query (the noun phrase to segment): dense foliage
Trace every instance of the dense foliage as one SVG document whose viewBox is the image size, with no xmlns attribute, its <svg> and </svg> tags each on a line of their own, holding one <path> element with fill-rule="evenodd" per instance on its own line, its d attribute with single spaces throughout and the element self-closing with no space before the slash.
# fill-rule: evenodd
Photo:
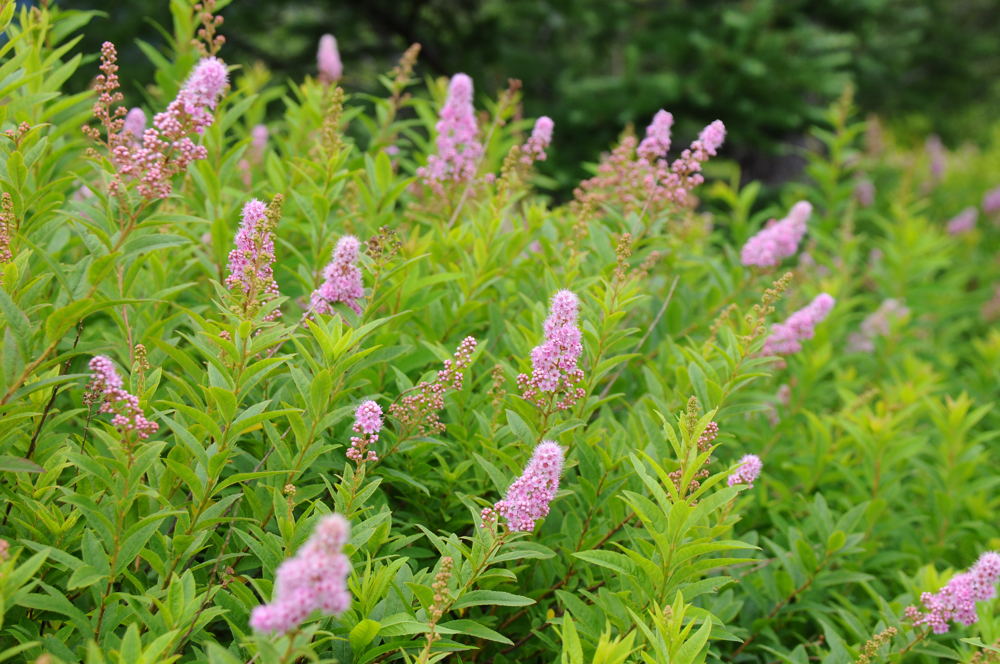
<svg viewBox="0 0 1000 664">
<path fill-rule="evenodd" d="M 0 266 L 0 510 L 0 660 L 23 662 L 562 662 L 566 664 L 749 662 L 997 661 L 1000 639 L 997 445 L 1000 362 L 1000 151 L 901 150 L 875 120 L 858 124 L 847 92 L 811 131 L 821 149 L 809 156 L 808 182 L 783 188 L 778 206 L 762 207 L 759 183 L 702 182 L 701 165 L 716 158 L 726 129 L 713 121 L 687 149 L 670 148 L 672 115 L 657 112 L 644 136 L 624 135 L 567 206 L 551 207 L 532 192 L 535 163 L 562 140 L 559 122 L 525 120 L 516 84 L 480 109 L 469 76 L 414 86 L 415 48 L 382 79 L 383 96 L 348 98 L 336 83 L 344 70 L 332 42 L 323 48 L 320 77 L 276 87 L 263 69 L 226 69 L 225 26 L 205 7 L 174 0 L 170 48 L 151 51 L 157 92 L 141 110 L 120 109 L 115 46 L 106 43 L 98 60 L 68 55 L 91 15 L 54 7 L 0 11 L 7 40 L 0 48 Z M 71 94 L 68 81 L 99 74 L 92 90 Z M 263 125 L 269 103 L 282 108 L 281 119 Z"/>
</svg>

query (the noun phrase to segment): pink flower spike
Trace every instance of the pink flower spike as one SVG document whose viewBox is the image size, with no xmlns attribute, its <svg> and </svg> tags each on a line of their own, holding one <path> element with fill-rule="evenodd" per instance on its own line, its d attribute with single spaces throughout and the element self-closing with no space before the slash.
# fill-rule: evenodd
<svg viewBox="0 0 1000 664">
<path fill-rule="evenodd" d="M 111 139 L 113 160 L 121 176 L 128 176 L 138 181 L 137 192 L 147 200 L 167 197 L 172 193 L 172 177 L 185 171 L 190 162 L 207 158 L 207 147 L 196 144 L 193 138 L 202 135 L 214 120 L 214 111 L 228 85 L 228 73 L 225 64 L 213 55 L 200 60 L 175 98 L 164 111 L 154 116 L 151 128 L 140 130 L 139 113 L 134 114 L 128 132 L 134 137 L 130 142 L 118 137 Z M 112 45 L 106 42 L 102 57 L 106 64 L 102 68 L 114 65 L 115 53 Z M 110 193 L 117 194 L 122 181 L 115 179 L 110 186 Z"/>
<path fill-rule="evenodd" d="M 316 314 L 334 315 L 335 311 L 332 305 L 338 302 L 342 303 L 360 316 L 363 311 L 357 301 L 364 296 L 363 282 L 361 269 L 355 264 L 359 257 L 361 241 L 353 235 L 344 235 L 338 242 L 333 252 L 331 262 L 323 269 L 324 283 L 312 293 L 309 317 Z"/>
<path fill-rule="evenodd" d="M 145 113 L 140 107 L 134 107 L 127 114 L 124 122 L 123 131 L 123 135 L 136 145 L 142 141 L 146 128 L 147 121 Z"/>
<path fill-rule="evenodd" d="M 924 592 L 919 599 L 924 611 L 915 606 L 909 606 L 904 614 L 916 625 L 929 625 L 936 634 L 949 632 L 949 622 L 957 622 L 967 626 L 974 624 L 979 618 L 976 608 L 976 601 L 983 602 L 992 600 L 996 595 L 996 585 L 1000 575 L 1000 553 L 989 551 L 982 554 L 975 564 L 968 571 L 955 575 L 942 589 L 935 593 Z"/>
<path fill-rule="evenodd" d="M 564 449 L 556 443 L 551 441 L 543 441 L 535 449 L 531 460 L 520 477 L 510 486 L 504 499 L 494 505 L 495 514 L 504 517 L 511 532 L 529 532 L 533 530 L 537 520 L 542 519 L 549 514 L 549 506 L 558 491 L 560 478 L 564 462 Z M 484 511 L 484 517 L 489 518 L 489 514 Z"/>
<path fill-rule="evenodd" d="M 672 114 L 662 109 L 655 114 L 652 122 L 646 130 L 646 136 L 637 148 L 637 155 L 651 163 L 658 159 L 665 158 L 671 144 L 671 130 L 674 120 Z"/>
<path fill-rule="evenodd" d="M 351 448 L 347 451 L 346 456 L 357 463 L 370 461 L 374 462 L 378 460 L 376 453 L 369 448 L 379 441 L 379 433 L 383 425 L 381 408 L 374 400 L 365 400 L 355 411 L 355 421 L 352 428 L 359 435 L 351 437 Z"/>
<path fill-rule="evenodd" d="M 799 245 L 807 230 L 807 222 L 812 212 L 812 205 L 805 201 L 800 201 L 793 206 L 787 217 L 777 222 L 772 221 L 763 229 L 748 240 L 741 251 L 741 261 L 746 266 L 771 267 L 780 263 L 782 259 L 792 256 L 797 252 Z"/>
<path fill-rule="evenodd" d="M 421 381 L 414 390 L 404 395 L 396 402 L 390 405 L 389 414 L 397 420 L 404 431 L 419 431 L 422 435 L 428 432 L 439 433 L 445 431 L 445 426 L 440 420 L 439 412 L 444 408 L 444 395 L 450 389 L 457 391 L 463 388 L 464 370 L 471 365 L 471 357 L 478 344 L 472 336 L 464 338 L 453 355 L 453 359 L 446 359 L 434 382 Z"/>
<path fill-rule="evenodd" d="M 551 143 L 554 127 L 554 122 L 548 116 L 541 116 L 536 122 L 531 136 L 525 144 L 523 150 L 522 162 L 529 165 L 535 161 L 543 161 L 548 157 L 545 151 Z"/>
<path fill-rule="evenodd" d="M 876 189 L 874 183 L 870 180 L 866 179 L 858 182 L 853 193 L 856 200 L 861 207 L 870 207 L 875 203 Z"/>
<path fill-rule="evenodd" d="M 746 484 L 751 490 L 753 487 L 753 482 L 760 477 L 762 469 L 762 461 L 757 455 L 747 454 L 740 459 L 740 465 L 729 477 L 727 482 L 730 487 L 740 484 Z"/>
<path fill-rule="evenodd" d="M 809 305 L 793 314 L 783 323 L 779 323 L 772 326 L 770 335 L 765 341 L 762 351 L 762 355 L 789 355 L 802 351 L 801 341 L 813 338 L 815 326 L 826 318 L 835 304 L 835 299 L 823 292 L 815 298 Z"/>
<path fill-rule="evenodd" d="M 555 329 L 563 325 L 570 324 L 576 324 L 578 320 L 579 299 L 573 292 L 567 289 L 561 289 L 554 294 L 550 302 L 549 315 L 545 323 L 546 328 Z"/>
<path fill-rule="evenodd" d="M 583 371 L 577 366 L 582 353 L 582 333 L 577 324 L 578 318 L 579 300 L 573 292 L 565 289 L 557 292 L 551 300 L 548 317 L 543 326 L 545 340 L 531 351 L 532 375 L 521 374 L 516 378 L 524 398 L 542 408 L 548 408 L 554 398 L 561 398 L 555 406 L 561 410 L 569 409 L 585 395 L 585 390 L 577 385 L 583 380 Z"/>
<path fill-rule="evenodd" d="M 959 236 L 970 232 L 975 229 L 979 213 L 977 208 L 970 206 L 963 210 L 949 221 L 947 225 L 947 232 L 953 236 Z"/>
<path fill-rule="evenodd" d="M 437 134 L 436 142 L 437 154 L 428 157 L 427 165 L 418 169 L 417 174 L 426 184 L 439 193 L 443 193 L 442 183 L 447 181 L 458 182 L 468 182 L 475 178 L 479 160 L 483 152 L 483 148 L 478 139 L 478 131 L 473 103 L 473 81 L 467 74 L 460 73 L 453 76 L 450 83 L 448 97 L 440 112 L 440 118 L 435 127 Z"/>
<path fill-rule="evenodd" d="M 247 158 L 254 163 L 259 163 L 262 159 L 268 145 L 269 131 L 266 125 L 262 124 L 258 124 L 253 127 L 250 132 L 251 140 L 247 153 Z"/>
<path fill-rule="evenodd" d="M 200 109 L 206 108 L 212 110 L 216 108 L 220 97 L 228 84 L 228 72 L 224 62 L 213 56 L 208 56 L 200 60 L 188 78 L 178 98 L 183 100 L 186 112 L 193 115 Z"/>
<path fill-rule="evenodd" d="M 88 366 L 92 372 L 92 378 L 87 387 L 87 400 L 91 403 L 103 401 L 98 411 L 100 413 L 108 413 L 113 415 L 111 422 L 120 433 L 135 431 L 140 439 L 146 439 L 158 430 L 158 424 L 147 420 L 140 406 L 138 397 L 132 395 L 124 389 L 124 384 L 113 363 L 108 357 L 102 355 L 93 357 Z"/>
<path fill-rule="evenodd" d="M 726 133 L 726 129 L 722 121 L 717 120 L 705 127 L 699 136 L 699 139 L 702 144 L 704 150 L 711 156 L 716 156 L 718 150 L 722 145 L 725 139 Z"/>
<path fill-rule="evenodd" d="M 262 237 L 262 226 L 266 216 L 266 205 L 255 197 L 244 205 L 241 214 L 242 221 L 235 239 L 236 248 L 231 251 L 229 257 L 229 267 L 230 275 L 225 282 L 230 289 L 239 289 L 245 294 L 250 292 L 256 277 L 265 280 L 271 280 L 273 275 L 271 266 L 274 252 L 273 239 Z M 253 271 L 257 265 L 257 274 Z"/>
<path fill-rule="evenodd" d="M 343 71 L 343 66 L 341 61 L 336 38 L 330 34 L 325 34 L 320 38 L 317 56 L 317 64 L 320 75 L 320 80 L 326 84 L 330 84 L 337 81 L 342 77 Z"/>
<path fill-rule="evenodd" d="M 294 556 L 284 561 L 277 569 L 272 602 L 253 609 L 249 625 L 259 632 L 272 633 L 286 633 L 298 627 L 317 609 L 324 615 L 338 616 L 350 607 L 351 598 L 347 582 L 352 567 L 349 558 L 341 552 L 349 538 L 350 526 L 346 519 L 337 513 L 322 518 L 308 541 Z"/>
<path fill-rule="evenodd" d="M 984 213 L 989 214 L 1000 212 L 1000 184 L 985 193 L 982 202 L 982 208 Z"/>
</svg>

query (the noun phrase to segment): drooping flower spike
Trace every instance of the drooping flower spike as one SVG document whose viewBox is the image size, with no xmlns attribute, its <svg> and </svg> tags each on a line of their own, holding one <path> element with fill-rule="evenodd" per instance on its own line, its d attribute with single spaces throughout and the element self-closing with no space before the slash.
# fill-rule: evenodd
<svg viewBox="0 0 1000 664">
<path fill-rule="evenodd" d="M 704 181 L 701 171 L 703 163 L 716 154 L 725 139 L 726 129 L 722 122 L 717 120 L 705 127 L 697 139 L 672 164 L 667 162 L 666 156 L 671 144 L 672 115 L 661 109 L 654 117 L 641 143 L 633 136 L 626 136 L 610 155 L 602 159 L 596 176 L 582 182 L 574 193 L 578 204 L 591 209 L 613 200 L 630 209 L 644 209 L 648 206 L 660 206 L 669 202 L 681 204 L 685 202 L 690 191 Z"/>
<path fill-rule="evenodd" d="M 453 355 L 453 359 L 446 359 L 442 370 L 438 371 L 435 382 L 422 381 L 409 393 L 405 394 L 397 401 L 390 405 L 389 414 L 398 420 L 402 431 L 409 433 L 417 430 L 422 434 L 444 432 L 445 426 L 440 420 L 439 412 L 444 408 L 444 394 L 450 389 L 458 391 L 462 389 L 465 369 L 471 364 L 471 357 L 478 344 L 472 336 L 464 338 Z"/>
<path fill-rule="evenodd" d="M 277 569 L 272 602 L 252 609 L 249 625 L 259 632 L 274 633 L 287 633 L 302 624 L 312 612 L 319 610 L 324 615 L 338 616 L 350 607 L 351 599 L 347 581 L 351 571 L 351 561 L 342 551 L 349 538 L 350 524 L 341 514 L 331 514 L 322 518 L 307 543 L 291 558 L 284 561 Z"/>
</svg>

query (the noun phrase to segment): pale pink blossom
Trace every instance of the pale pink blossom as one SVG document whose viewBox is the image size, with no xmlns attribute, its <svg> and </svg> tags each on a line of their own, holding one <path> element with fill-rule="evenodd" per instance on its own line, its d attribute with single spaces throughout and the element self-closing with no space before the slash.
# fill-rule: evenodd
<svg viewBox="0 0 1000 664">
<path fill-rule="evenodd" d="M 537 119 L 531 136 L 525 144 L 521 161 L 527 165 L 531 164 L 535 161 L 543 161 L 548 157 L 545 151 L 551 144 L 554 126 L 554 122 L 548 116 L 543 116 Z"/>
<path fill-rule="evenodd" d="M 753 482 L 758 479 L 762 470 L 762 461 L 757 455 L 747 454 L 740 459 L 740 465 L 729 477 L 727 482 L 730 487 L 740 484 L 744 484 L 753 489 Z"/>
<path fill-rule="evenodd" d="M 565 410 L 570 408 L 585 395 L 585 390 L 577 385 L 583 380 L 583 370 L 577 365 L 582 354 L 582 333 L 578 325 L 579 300 L 573 292 L 565 289 L 557 292 L 553 297 L 550 304 L 549 315 L 543 326 L 545 340 L 531 351 L 532 375 L 518 374 L 517 382 L 524 398 L 542 408 L 549 407 L 554 399 L 560 399 L 555 405 L 558 409 Z"/>
<path fill-rule="evenodd" d="M 659 111 L 648 129 L 646 137 L 638 148 L 636 138 L 627 135 L 608 157 L 602 159 L 596 176 L 583 182 L 574 193 L 578 202 L 593 207 L 612 201 L 622 204 L 626 210 L 644 209 L 650 206 L 661 207 L 667 203 L 684 203 L 690 191 L 704 181 L 701 171 L 703 163 L 716 154 L 725 137 L 726 131 L 722 121 L 715 121 L 705 128 L 694 142 L 670 165 L 665 159 L 670 142 L 669 132 L 673 117 L 665 111 Z"/>
<path fill-rule="evenodd" d="M 770 335 L 765 341 L 762 354 L 766 356 L 775 355 L 789 355 L 802 351 L 801 341 L 813 338 L 815 326 L 826 318 L 835 304 L 835 299 L 825 293 L 821 293 L 807 306 L 791 315 L 784 323 L 779 323 L 772 326 Z"/>
<path fill-rule="evenodd" d="M 982 208 L 984 213 L 989 214 L 1000 212 L 1000 184 L 985 193 L 982 202 Z"/>
<path fill-rule="evenodd" d="M 317 56 L 317 65 L 319 72 L 321 81 L 328 84 L 336 82 L 342 77 L 343 69 L 336 38 L 330 34 L 325 34 L 320 38 Z"/>
<path fill-rule="evenodd" d="M 854 191 L 854 196 L 858 203 L 862 207 L 870 207 L 875 203 L 876 189 L 874 183 L 868 179 L 862 179 L 856 185 Z"/>
<path fill-rule="evenodd" d="M 812 213 L 812 207 L 807 201 L 800 201 L 793 206 L 786 217 L 779 221 L 772 220 L 759 232 L 748 240 L 741 251 L 741 260 L 744 266 L 771 267 L 778 264 L 785 258 L 792 256 L 797 252 L 799 245 L 807 230 L 807 222 Z"/>
<path fill-rule="evenodd" d="M 123 129 L 123 134 L 128 140 L 137 144 L 141 141 L 145 132 L 147 120 L 145 113 L 140 107 L 134 107 L 128 113 L 125 118 Z"/>
<path fill-rule="evenodd" d="M 147 420 L 140 406 L 138 398 L 125 390 L 123 381 L 111 360 L 105 356 L 95 356 L 88 365 L 93 375 L 86 391 L 93 398 L 99 398 L 104 401 L 97 412 L 113 414 L 111 422 L 121 433 L 134 431 L 140 439 L 146 439 L 158 430 L 158 424 Z"/>
<path fill-rule="evenodd" d="M 946 156 L 944 146 L 939 136 L 935 134 L 930 134 L 926 140 L 925 145 L 926 152 L 930 158 L 930 170 L 933 182 L 939 182 L 943 177 L 946 165 Z"/>
<path fill-rule="evenodd" d="M 947 225 L 947 232 L 953 236 L 959 236 L 970 232 L 975 229 L 979 211 L 976 207 L 969 206 L 963 210 L 949 221 Z"/>
<path fill-rule="evenodd" d="M 258 124 L 253 127 L 250 132 L 251 138 L 251 142 L 247 153 L 254 164 L 260 162 L 267 147 L 269 136 L 269 131 L 266 125 L 262 124 Z"/>
<path fill-rule="evenodd" d="M 923 610 L 915 606 L 907 607 L 905 614 L 915 625 L 929 625 L 936 634 L 949 632 L 949 622 L 957 622 L 967 626 L 974 624 L 979 618 L 976 607 L 976 602 L 988 602 L 996 596 L 996 586 L 1000 573 L 1000 553 L 989 551 L 982 554 L 972 568 L 953 577 L 944 588 L 935 593 L 923 592 L 920 600 Z"/>
<path fill-rule="evenodd" d="M 559 489 L 559 483 L 564 463 L 564 449 L 555 442 L 546 440 L 540 443 L 535 449 L 531 460 L 522 474 L 508 489 L 505 498 L 494 505 L 494 512 L 505 519 L 508 529 L 513 532 L 529 532 L 533 530 L 537 521 L 544 518 L 548 515 L 551 503 Z M 489 523 L 492 516 L 489 512 L 484 511 L 485 522 Z"/>
<path fill-rule="evenodd" d="M 443 193 L 442 182 L 469 182 L 475 178 L 483 148 L 478 139 L 478 131 L 473 103 L 473 81 L 467 74 L 460 73 L 453 76 L 450 83 L 448 97 L 440 112 L 440 118 L 435 128 L 437 133 L 436 143 L 437 154 L 428 156 L 427 165 L 418 169 L 416 174 L 438 193 Z"/>
<path fill-rule="evenodd" d="M 638 156 L 652 163 L 659 159 L 665 159 L 671 145 L 671 130 L 674 120 L 672 114 L 662 109 L 655 114 L 652 122 L 647 128 L 645 137 L 637 149 Z"/>
<path fill-rule="evenodd" d="M 257 631 L 269 633 L 286 633 L 298 627 L 315 611 L 319 610 L 324 615 L 338 616 L 350 607 L 351 597 L 347 582 L 352 567 L 349 558 L 341 552 L 349 537 L 349 523 L 339 513 L 322 517 L 311 538 L 294 556 L 284 561 L 277 569 L 272 602 L 255 608 L 251 613 L 250 624 Z"/>
<path fill-rule="evenodd" d="M 358 463 L 365 461 L 375 462 L 379 459 L 376 453 L 371 447 L 377 443 L 383 424 L 381 407 L 374 400 L 365 400 L 355 411 L 355 421 L 352 427 L 357 436 L 351 437 L 351 446 L 345 455 L 350 459 Z"/>
<path fill-rule="evenodd" d="M 332 315 L 335 311 L 332 305 L 340 301 L 360 316 L 363 310 L 357 301 L 364 295 L 361 269 L 357 265 L 361 243 L 359 239 L 352 235 L 344 235 L 338 242 L 333 252 L 332 260 L 324 269 L 324 283 L 311 294 L 311 314 Z"/>
<path fill-rule="evenodd" d="M 235 238 L 235 247 L 229 254 L 229 276 L 226 281 L 228 288 L 241 290 L 244 294 L 249 293 L 256 283 L 266 284 L 265 290 L 277 295 L 277 286 L 273 280 L 274 245 L 272 236 L 264 231 L 267 207 L 263 202 L 255 198 L 245 204 L 241 213 L 242 222 Z"/>
<path fill-rule="evenodd" d="M 137 191 L 145 199 L 166 198 L 172 191 L 172 177 L 184 171 L 192 161 L 205 159 L 208 153 L 204 146 L 195 144 L 191 137 L 201 135 L 214 122 L 214 111 L 228 84 L 228 73 L 224 63 L 211 55 L 199 61 L 176 97 L 163 112 L 154 116 L 153 125 L 142 133 L 142 146 L 120 141 L 112 149 L 112 155 L 120 173 L 139 180 Z M 107 43 L 104 58 L 113 60 L 116 56 L 113 46 Z M 112 194 L 116 191 L 117 184 L 112 182 Z"/>
<path fill-rule="evenodd" d="M 875 339 L 880 336 L 885 337 L 889 336 L 892 322 L 904 318 L 909 314 L 909 310 L 900 300 L 889 298 L 882 302 L 877 310 L 866 317 L 861 324 L 858 332 L 853 332 L 848 336 L 847 345 L 848 352 L 861 352 L 870 353 L 875 351 Z"/>
</svg>

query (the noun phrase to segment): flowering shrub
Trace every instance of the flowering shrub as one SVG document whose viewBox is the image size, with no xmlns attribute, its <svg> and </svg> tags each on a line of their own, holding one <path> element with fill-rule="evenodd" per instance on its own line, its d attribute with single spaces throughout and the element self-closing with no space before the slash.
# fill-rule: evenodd
<svg viewBox="0 0 1000 664">
<path fill-rule="evenodd" d="M 670 161 L 672 115 L 657 112 L 643 138 L 625 135 L 567 205 L 550 206 L 532 192 L 533 164 L 559 146 L 559 126 L 520 118 L 517 84 L 490 102 L 461 74 L 419 93 L 411 80 L 418 47 L 407 50 L 380 99 L 351 99 L 337 84 L 344 70 L 332 36 L 320 42 L 316 76 L 282 89 L 224 62 L 223 26 L 212 4 L 178 1 L 172 52 L 150 52 L 160 70 L 146 108 L 121 109 L 114 46 L 106 44 L 99 65 L 65 55 L 88 14 L 4 5 L 0 252 L 0 468 L 4 501 L 0 535 L 0 652 L 5 660 L 59 662 L 564 662 L 568 664 L 855 661 L 986 657 L 997 637 L 996 412 L 1000 270 L 990 153 L 906 152 L 870 125 L 865 151 L 846 97 L 815 132 L 826 148 L 809 159 L 809 183 L 789 185 L 772 207 L 756 202 L 759 185 L 704 184 L 703 165 L 719 157 L 726 129 L 717 121 Z M 61 84 L 99 69 L 93 92 L 65 94 Z M 978 203 L 984 219 L 957 232 L 948 219 Z"/>
</svg>

